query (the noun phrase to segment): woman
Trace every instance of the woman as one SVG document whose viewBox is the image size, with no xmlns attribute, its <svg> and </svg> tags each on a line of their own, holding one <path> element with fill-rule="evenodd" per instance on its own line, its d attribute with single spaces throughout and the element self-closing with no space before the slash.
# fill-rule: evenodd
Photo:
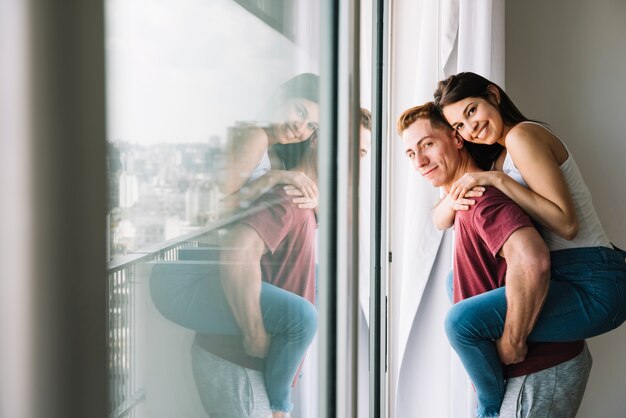
<svg viewBox="0 0 626 418">
<path fill-rule="evenodd" d="M 313 74 L 304 73 L 296 76 L 281 85 L 266 104 L 261 123 L 240 123 L 229 131 L 229 139 L 225 169 L 220 174 L 219 187 L 223 197 L 220 203 L 220 213 L 223 218 L 241 209 L 247 208 L 251 203 L 268 190 L 279 184 L 295 186 L 302 196 L 296 200 L 304 209 L 316 205 L 318 192 L 315 182 L 302 172 L 291 169 L 300 159 L 319 128 L 319 77 Z"/>
<path fill-rule="evenodd" d="M 436 211 L 435 222 L 439 227 L 451 226 L 455 210 L 461 210 L 474 203 L 469 197 L 483 186 L 495 186 L 515 202 L 539 224 L 538 229 L 551 252 L 551 275 L 550 290 L 539 320 L 527 340 L 540 342 L 574 341 L 596 336 L 620 326 L 626 316 L 626 264 L 623 253 L 612 246 L 593 207 L 589 191 L 571 154 L 558 137 L 541 124 L 527 119 L 516 107 L 500 87 L 481 76 L 469 72 L 455 75 L 439 82 L 435 95 L 435 101 L 446 120 L 466 142 L 469 150 L 482 167 L 491 168 L 491 172 L 467 173 L 455 183 Z M 455 346 L 475 385 L 479 401 L 479 414 L 497 416 L 504 389 L 501 364 L 485 364 L 485 357 L 476 358 L 462 347 Z M 503 349 L 499 340 L 495 344 L 479 324 L 476 329 L 476 344 L 498 352 L 502 363 L 511 364 L 523 360 L 527 344 Z M 506 312 L 506 294 L 499 289 L 489 292 L 501 315 Z M 458 312 L 473 312 L 472 297 L 456 304 L 452 309 Z M 488 376 L 479 372 L 483 366 L 497 372 Z M 448 333 L 452 343 L 457 336 L 457 329 Z"/>
</svg>

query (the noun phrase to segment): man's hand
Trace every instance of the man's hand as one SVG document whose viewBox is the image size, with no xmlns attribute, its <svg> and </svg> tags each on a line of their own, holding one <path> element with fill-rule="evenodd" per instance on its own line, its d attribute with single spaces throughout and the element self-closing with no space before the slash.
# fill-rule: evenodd
<svg viewBox="0 0 626 418">
<path fill-rule="evenodd" d="M 257 336 L 253 337 L 248 336 L 244 336 L 243 343 L 244 349 L 247 354 L 253 357 L 264 358 L 266 357 L 271 343 L 271 336 L 263 329 Z"/>
<path fill-rule="evenodd" d="M 510 339 L 503 335 L 503 337 L 495 341 L 496 346 L 501 363 L 506 365 L 519 363 L 523 361 L 527 354 L 528 350 L 526 342 L 518 343 L 513 343 Z"/>
</svg>

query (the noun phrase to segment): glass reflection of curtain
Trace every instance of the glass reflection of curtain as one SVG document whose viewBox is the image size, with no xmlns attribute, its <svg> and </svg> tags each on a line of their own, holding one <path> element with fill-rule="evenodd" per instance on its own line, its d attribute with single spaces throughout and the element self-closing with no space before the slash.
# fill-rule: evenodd
<svg viewBox="0 0 626 418">
<path fill-rule="evenodd" d="M 431 209 L 439 198 L 439 192 L 419 177 L 409 165 L 400 147 L 395 145 L 393 155 L 393 204 L 392 246 L 395 262 L 392 266 L 391 293 L 392 298 L 390 358 L 392 416 L 400 418 L 417 416 L 472 417 L 474 408 L 474 394 L 463 369 L 448 343 L 443 330 L 443 321 L 449 305 L 445 293 L 444 282 L 451 268 L 453 233 L 434 230 L 431 221 Z M 393 116 L 397 117 L 406 108 L 431 100 L 438 80 L 461 71 L 475 71 L 503 86 L 504 76 L 504 0 L 467 1 L 445 0 L 440 2 L 399 0 L 395 5 L 394 23 L 396 42 L 395 84 L 393 88 L 395 93 Z"/>
</svg>

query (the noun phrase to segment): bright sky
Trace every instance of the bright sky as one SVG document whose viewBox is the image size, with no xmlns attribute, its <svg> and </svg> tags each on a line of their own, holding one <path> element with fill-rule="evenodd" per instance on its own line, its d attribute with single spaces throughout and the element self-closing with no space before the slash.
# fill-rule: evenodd
<svg viewBox="0 0 626 418">
<path fill-rule="evenodd" d="M 237 120 L 254 120 L 262 105 L 276 86 L 298 72 L 312 71 L 309 58 L 292 43 L 245 10 L 232 0 L 106 0 L 107 113 L 108 139 L 147 144 L 162 142 L 187 142 L 206 141 L 210 135 L 224 136 L 227 127 Z"/>
</svg>

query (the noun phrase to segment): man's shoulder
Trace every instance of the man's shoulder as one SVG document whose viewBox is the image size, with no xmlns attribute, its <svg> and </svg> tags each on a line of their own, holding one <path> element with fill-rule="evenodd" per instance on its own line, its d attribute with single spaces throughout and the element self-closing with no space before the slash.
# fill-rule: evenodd
<svg viewBox="0 0 626 418">
<path fill-rule="evenodd" d="M 486 186 L 483 194 L 480 198 L 476 198 L 482 201 L 498 203 L 514 203 L 510 198 L 497 188 L 493 186 Z"/>
<path fill-rule="evenodd" d="M 482 197 L 476 198 L 477 202 L 466 211 L 457 211 L 458 224 L 463 225 L 465 229 L 481 235 L 486 240 L 491 241 L 497 236 L 507 237 L 510 232 L 525 226 L 533 226 L 532 222 L 528 216 L 523 210 L 501 191 L 494 187 L 487 187 Z"/>
<path fill-rule="evenodd" d="M 294 239 L 304 233 L 304 231 L 314 230 L 316 223 L 314 213 L 312 209 L 300 209 L 297 205 L 292 202 L 292 198 L 285 193 L 282 187 L 272 189 L 254 203 L 255 208 L 253 212 L 239 221 L 246 224 L 254 229 L 261 237 L 268 247 L 273 251 L 281 245 L 285 240 Z"/>
<path fill-rule="evenodd" d="M 276 186 L 265 193 L 252 204 L 251 208 L 246 217 L 247 218 L 279 217 L 284 222 L 288 222 L 292 219 L 296 219 L 306 214 L 309 210 L 300 210 L 297 205 L 292 202 L 293 198 L 287 195 L 281 186 Z"/>
<path fill-rule="evenodd" d="M 280 207 L 287 211 L 292 212 L 311 213 L 314 211 L 311 209 L 300 209 L 297 204 L 293 202 L 294 197 L 288 195 L 285 191 L 282 186 L 278 185 L 268 191 L 264 195 L 259 198 L 258 202 L 262 202 L 265 207 Z"/>
<path fill-rule="evenodd" d="M 512 210 L 521 210 L 516 203 L 501 191 L 495 187 L 491 186 L 486 186 L 483 196 L 475 198 L 477 203 L 469 208 L 477 213 L 488 212 L 495 210 L 500 210 L 503 208 L 508 207 L 515 208 Z"/>
</svg>

